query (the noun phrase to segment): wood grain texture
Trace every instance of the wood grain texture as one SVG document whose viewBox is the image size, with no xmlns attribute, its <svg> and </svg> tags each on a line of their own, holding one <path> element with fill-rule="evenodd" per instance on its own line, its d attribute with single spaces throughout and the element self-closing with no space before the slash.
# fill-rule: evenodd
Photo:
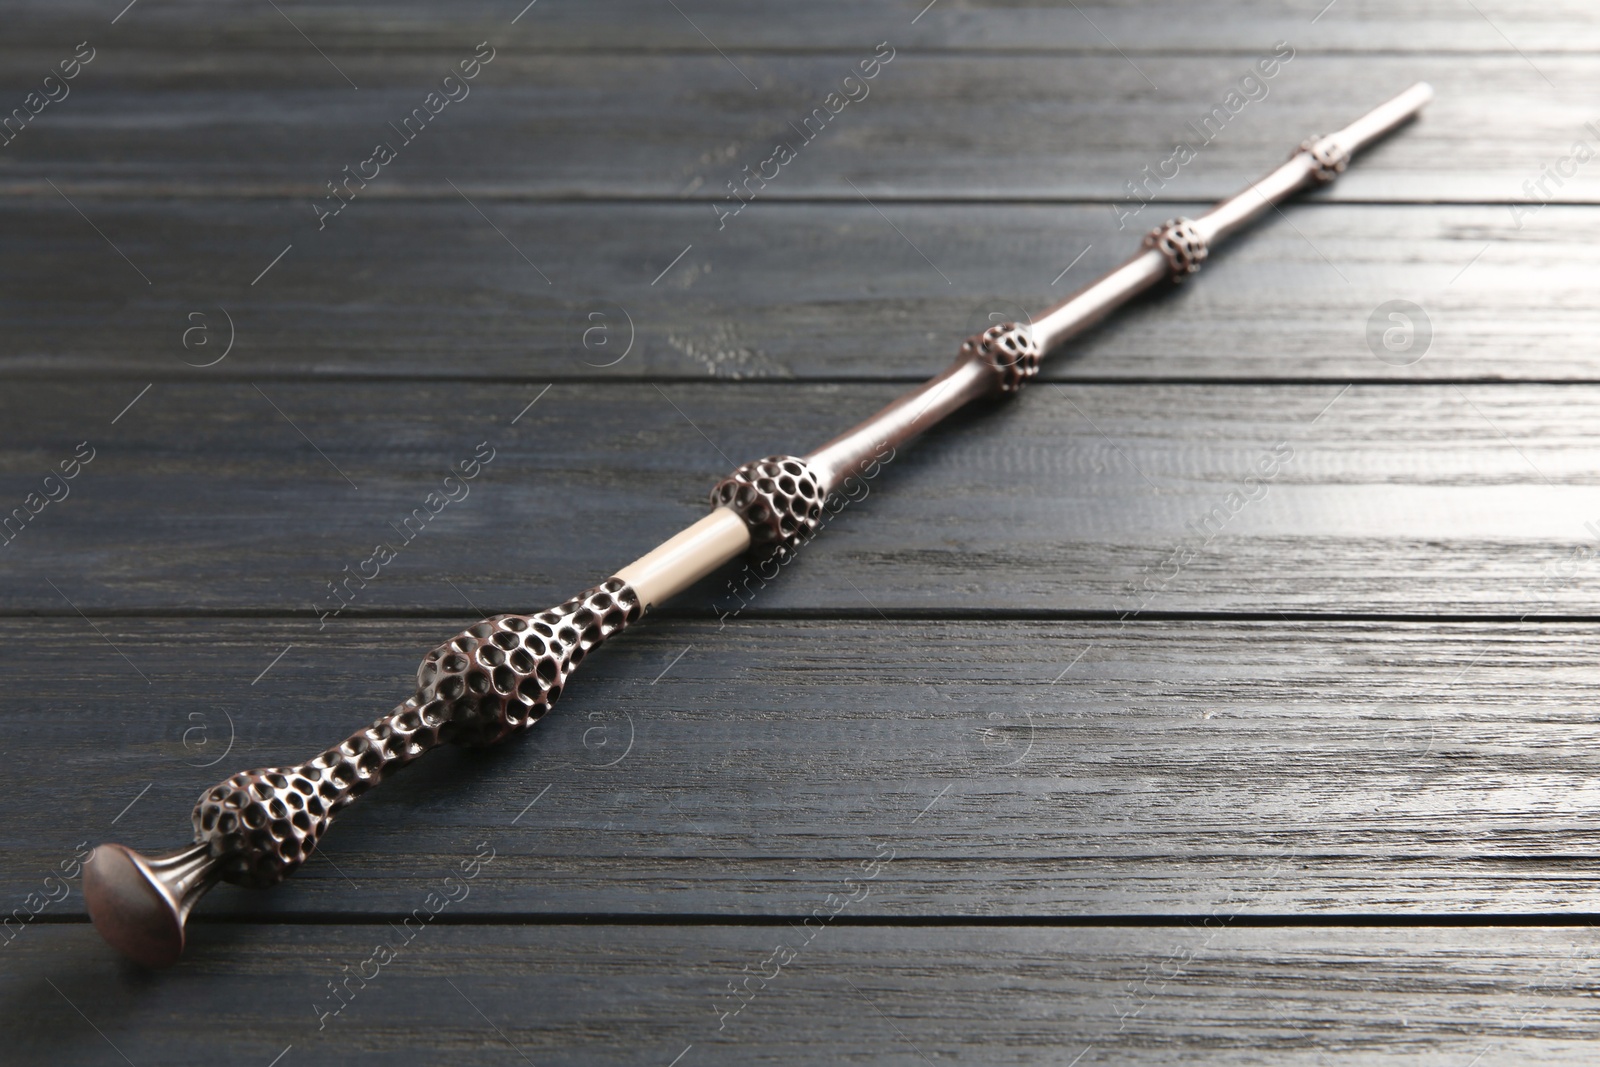
<svg viewBox="0 0 1600 1067">
<path fill-rule="evenodd" d="M 50 181 L 67 195 L 273 196 L 302 202 L 304 241 L 318 232 L 313 206 L 384 141 L 397 152 L 328 229 L 381 198 L 693 199 L 710 207 L 787 140 L 796 154 L 760 192 L 760 199 L 1007 201 L 1092 199 L 1138 205 L 1127 186 L 1172 155 L 1178 138 L 1196 141 L 1197 157 L 1140 195 L 1184 202 L 1229 196 L 1276 164 L 1308 135 L 1337 128 L 1419 79 L 1432 81 L 1439 94 L 1423 120 L 1363 155 L 1359 164 L 1317 197 L 1325 200 L 1510 202 L 1582 139 L 1600 143 L 1583 125 L 1600 121 L 1587 102 L 1600 93 L 1600 71 L 1587 57 L 1541 56 L 1536 69 L 1522 56 L 1300 55 L 1279 70 L 1263 99 L 1237 107 L 1208 143 L 1190 128 L 1223 102 L 1273 38 L 1251 39 L 1252 55 L 1162 57 L 1155 89 L 1121 56 L 991 56 L 900 53 L 870 84 L 870 95 L 833 116 L 808 142 L 797 129 L 882 38 L 875 33 L 837 54 L 746 56 L 741 66 L 759 91 L 718 55 L 498 55 L 461 102 L 448 105 L 409 143 L 396 129 L 459 60 L 472 56 L 472 36 L 447 51 L 349 54 L 335 68 L 311 50 L 156 51 L 103 49 L 61 104 L 49 106 L 5 148 L 0 194 L 59 198 Z M 30 49 L 0 55 L 18 101 L 61 57 L 56 50 Z M 1600 168 L 1567 164 L 1570 174 L 1536 198 L 1580 203 L 1600 200 Z"/>
<path fill-rule="evenodd" d="M 270 893 L 219 888 L 202 905 L 202 916 L 397 916 L 483 837 L 499 850 L 494 876 L 450 914 L 511 920 L 532 915 L 801 915 L 853 878 L 852 917 L 1247 915 L 1587 914 L 1595 911 L 1592 655 L 1597 625 L 1183 621 L 1094 622 L 791 620 L 653 620 L 587 661 L 555 712 L 526 737 L 485 753 L 440 752 L 345 811 L 306 870 Z M 1 898 L 14 906 L 81 843 L 113 839 L 153 850 L 185 842 L 188 811 L 203 790 L 239 769 L 296 763 L 399 702 L 423 652 L 471 618 L 348 622 L 326 632 L 287 620 L 121 618 L 6 620 L 2 629 L 15 663 L 3 718 L 14 787 L 0 796 Z M 77 894 L 47 912 L 50 919 L 82 913 Z"/>
<path fill-rule="evenodd" d="M 865 5 L 844 0 L 819 0 L 801 7 L 754 5 L 733 0 L 694 0 L 680 9 L 646 0 L 597 0 L 575 6 L 460 0 L 443 9 L 422 0 L 276 4 L 288 18 L 244 0 L 179 0 L 137 7 L 108 30 L 106 10 L 88 0 L 26 0 L 15 4 L 14 41 L 52 45 L 98 31 L 126 48 L 267 49 L 309 51 L 306 36 L 340 59 L 365 50 L 437 49 L 441 38 L 474 42 L 488 36 L 504 47 L 531 52 L 683 51 L 714 54 L 714 48 L 783 53 L 853 47 L 874 30 L 916 49 L 1011 53 L 1041 51 L 1139 55 L 1150 52 L 1239 51 L 1250 41 L 1288 39 L 1305 48 L 1361 54 L 1395 52 L 1457 53 L 1580 52 L 1600 45 L 1590 7 L 1581 0 L 1498 0 L 1487 8 L 1413 0 L 1342 0 L 1330 9 L 1324 0 L 1153 0 L 1102 0 L 1071 5 L 1003 0 L 896 0 Z"/>
<path fill-rule="evenodd" d="M 1064 613 L 1205 612 L 1465 613 L 1507 617 L 1595 612 L 1593 523 L 1600 520 L 1600 484 L 1591 437 L 1600 395 L 1593 386 L 1326 386 L 1116 385 L 1037 388 L 1014 404 L 961 419 L 894 461 L 755 602 L 759 611 Z M 119 384 L 39 383 L 0 399 L 0 414 L 15 434 L 0 452 L 0 488 L 15 507 L 85 438 L 99 451 L 63 501 L 48 505 L 2 550 L 9 611 L 274 611 L 310 619 L 341 604 L 328 585 L 358 571 L 380 541 L 399 552 L 366 587 L 346 586 L 347 613 L 460 611 L 465 595 L 489 610 L 524 610 L 560 602 L 702 516 L 710 483 L 744 459 L 819 443 L 893 397 L 897 385 L 562 384 L 549 388 L 382 381 L 347 385 L 157 383 L 113 426 L 110 421 L 143 390 L 136 380 Z M 463 500 L 429 518 L 428 494 L 484 441 L 496 453 Z M 702 616 L 735 609 L 736 567 L 684 595 L 682 609 Z"/>
<path fill-rule="evenodd" d="M 326 984 L 355 972 L 394 931 L 379 926 L 202 927 L 186 967 L 157 976 L 124 973 L 87 927 L 44 927 L 10 949 L 3 982 L 9 1053 L 18 1063 L 143 1064 L 216 1056 L 220 1062 L 265 1064 L 292 1045 L 283 1062 L 341 1062 L 358 1056 L 395 1064 L 604 1062 L 647 1065 L 843 1063 L 922 1064 L 948 1062 L 1087 1064 L 1363 1064 L 1392 1060 L 1446 1064 L 1582 1064 L 1594 1061 L 1592 930 L 1571 928 L 1279 929 L 1198 928 L 823 929 L 806 946 L 794 928 L 509 927 L 425 929 L 366 985 L 352 978 L 350 1003 L 319 1030 L 316 1004 L 333 1004 Z M 728 984 L 758 972 L 780 943 L 800 952 L 769 981 L 751 980 L 754 998 L 719 1031 Z"/>
<path fill-rule="evenodd" d="M 106 838 L 153 850 L 178 845 L 195 795 L 236 768 L 297 761 L 397 702 L 423 651 L 474 617 L 556 603 L 701 515 L 710 482 L 743 459 L 816 445 L 942 365 L 965 333 L 1051 301 L 1119 260 L 1145 228 L 1236 190 L 1298 144 L 1420 78 L 1440 91 L 1425 118 L 1212 261 L 1198 283 L 1128 308 L 1014 404 L 965 415 L 895 461 L 775 583 L 722 573 L 593 658 L 548 723 L 501 750 L 440 753 L 346 812 L 306 871 L 270 894 L 220 888 L 200 906 L 186 963 L 159 977 L 120 965 L 87 925 L 76 886 L 25 926 L 0 926 L 0 1022 L 8 1063 L 623 1063 L 1500 1064 L 1593 1062 L 1596 558 L 1595 163 L 1544 178 L 1581 141 L 1600 146 L 1600 25 L 1580 0 L 1013 3 L 1008 0 L 754 5 L 729 0 L 302 4 L 20 2 L 7 13 L 0 49 L 0 116 L 87 38 L 96 59 L 0 153 L 0 519 L 0 639 L 10 651 L 0 711 L 0 903 L 25 915 L 74 851 Z M 313 205 L 482 40 L 499 50 L 473 85 L 320 229 Z M 880 40 L 895 60 L 734 218 L 717 218 L 725 184 L 761 162 Z M 1129 188 L 1280 39 L 1297 54 L 1136 216 Z M 359 969 L 484 841 L 496 850 L 483 875 L 335 1018 L 327 984 Z M 1420 303 L 1433 331 L 1426 359 L 1392 367 L 1368 345 L 1390 299 Z M 428 495 L 482 443 L 495 454 L 465 500 L 432 510 Z M 784 942 L 802 949 L 736 1016 L 728 990 Z M 330 589 L 383 541 L 403 547 L 337 614 Z M 53 503 L 45 477 L 85 440 L 95 457 Z M 805 917 L 839 912 L 812 940 Z"/>
<path fill-rule="evenodd" d="M 1083 205 L 895 205 L 886 219 L 866 204 L 757 204 L 720 231 L 706 205 L 485 203 L 488 222 L 463 201 L 354 204 L 338 228 L 302 241 L 305 205 L 282 201 L 77 201 L 153 283 L 149 286 L 64 200 L 0 200 L 0 219 L 17 253 L 0 261 L 0 314 L 10 327 L 0 369 L 32 376 L 109 372 L 202 380 L 326 376 L 608 381 L 627 378 L 921 380 L 946 364 L 961 339 L 989 323 L 1039 312 L 1134 252 L 1138 229 L 1119 230 L 1110 209 Z M 1505 207 L 1297 205 L 1214 253 L 1195 282 L 1137 303 L 1045 363 L 1047 380 L 1297 380 L 1542 379 L 1595 380 L 1600 374 L 1592 340 L 1600 326 L 1591 298 L 1600 268 L 1587 208 L 1551 206 L 1516 229 Z M 1401 367 L 1376 359 L 1366 336 L 1377 307 L 1399 297 L 1422 305 L 1432 337 L 1424 359 Z"/>
</svg>

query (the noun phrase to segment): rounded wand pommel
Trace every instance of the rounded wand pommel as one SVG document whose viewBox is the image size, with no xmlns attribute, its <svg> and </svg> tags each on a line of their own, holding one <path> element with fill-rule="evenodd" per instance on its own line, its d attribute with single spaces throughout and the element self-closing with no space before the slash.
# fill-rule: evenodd
<svg viewBox="0 0 1600 1067">
<path fill-rule="evenodd" d="M 149 967 L 166 967 L 176 962 L 185 947 L 185 922 L 194 904 L 217 881 L 219 869 L 206 844 L 199 843 L 180 850 L 149 857 L 118 844 L 99 844 L 84 865 L 83 890 L 90 916 L 97 930 L 111 945 L 136 962 Z"/>
</svg>

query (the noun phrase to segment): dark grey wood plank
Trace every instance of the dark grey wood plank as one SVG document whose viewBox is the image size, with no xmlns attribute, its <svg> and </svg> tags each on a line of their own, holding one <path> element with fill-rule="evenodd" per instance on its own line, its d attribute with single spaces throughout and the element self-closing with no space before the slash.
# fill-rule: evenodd
<svg viewBox="0 0 1600 1067">
<path fill-rule="evenodd" d="M 1593 386 L 1050 386 L 954 423 L 894 461 L 758 599 L 759 610 L 1077 612 L 1250 611 L 1524 614 L 1594 613 L 1592 530 L 1600 509 L 1592 431 L 1600 395 Z M 892 398 L 898 385 L 561 385 L 556 386 L 387 382 L 329 384 L 145 383 L 34 382 L 0 397 L 2 490 L 13 509 L 47 488 L 42 478 L 86 439 L 97 453 L 60 503 L 44 503 L 0 558 L 9 611 L 200 610 L 293 612 L 306 619 L 337 606 L 328 584 L 356 571 L 381 540 L 399 546 L 399 557 L 354 598 L 348 612 L 459 611 L 463 592 L 487 607 L 518 610 L 562 601 L 700 517 L 711 481 L 743 459 L 814 446 Z M 428 519 L 428 495 L 484 441 L 496 454 L 464 499 Z M 683 598 L 682 609 L 703 616 L 738 606 L 726 592 L 735 567 Z"/>
<path fill-rule="evenodd" d="M 1419 76 L 1442 89 L 1428 119 L 1167 301 L 1140 306 L 1013 410 L 962 421 L 895 463 L 851 513 L 741 616 L 718 578 L 593 660 L 549 724 L 502 751 L 440 754 L 348 812 L 310 868 L 274 894 L 219 890 L 200 909 L 188 964 L 160 978 L 121 966 L 85 924 L 75 887 L 26 926 L 0 929 L 0 1013 L 10 1059 L 38 1062 L 699 1062 L 1592 1062 L 1589 779 L 1593 622 L 1316 619 L 1316 615 L 1594 615 L 1594 385 L 1472 386 L 1474 378 L 1592 380 L 1587 206 L 1516 215 L 1508 203 L 1592 130 L 1597 35 L 1587 9 L 1564 3 L 1203 5 L 764 7 L 725 4 L 461 5 L 34 5 L 8 14 L 0 80 L 15 104 L 81 38 L 100 46 L 95 64 L 0 156 L 0 222 L 8 234 L 0 487 L 28 527 L 0 552 L 0 636 L 11 650 L 0 757 L 0 893 L 24 915 L 86 844 L 109 837 L 152 849 L 178 843 L 194 794 L 235 767 L 298 760 L 397 700 L 421 650 L 477 614 L 559 600 L 700 513 L 704 485 L 739 458 L 816 443 L 934 367 L 982 313 L 1054 295 L 1047 279 L 1091 243 L 1070 279 L 1104 268 L 1146 225 L 1234 188 L 1300 139 Z M 882 38 L 900 47 L 893 65 L 727 230 L 716 230 L 715 195 Z M 321 233 L 310 215 L 322 188 L 485 37 L 501 49 L 485 76 Z M 1279 37 L 1295 42 L 1294 63 L 1113 240 L 1118 196 Z M 496 461 L 348 610 L 318 625 L 326 583 L 369 554 L 481 440 Z M 335 1018 L 327 984 L 358 968 L 482 841 L 497 850 L 471 891 Z M 1395 296 L 1424 303 L 1438 335 L 1423 363 L 1395 369 L 1367 352 L 1368 316 Z M 595 311 L 637 317 L 637 346 L 621 364 L 582 343 Z M 804 949 L 747 1007 L 723 994 L 781 940 Z M 1571 915 L 1569 927 L 1400 927 L 1448 913 Z M 97 450 L 64 501 L 45 478 L 86 438 Z M 1585 166 L 1555 196 L 1589 205 L 1600 187 Z M 859 895 L 813 942 L 799 920 Z M 1259 500 L 1228 495 L 1276 453 Z M 230 315 L 238 348 L 205 369 Z M 1336 925 L 1248 929 L 1282 914 Z M 690 377 L 829 380 L 752 386 Z"/>
<path fill-rule="evenodd" d="M 292 22 L 245 0 L 210 3 L 188 0 L 135 7 L 108 32 L 104 7 L 82 0 L 54 3 L 33 0 L 15 4 L 13 39 L 49 45 L 99 30 L 126 47 L 171 48 L 175 43 L 207 48 L 250 46 L 310 50 L 296 26 L 327 52 L 436 48 L 442 36 L 472 42 L 489 36 L 506 47 L 542 51 L 590 50 L 713 51 L 713 47 L 767 51 L 846 48 L 887 36 L 912 48 L 1007 52 L 1050 50 L 1138 55 L 1148 51 L 1239 50 L 1257 40 L 1289 39 L 1306 48 L 1359 52 L 1572 52 L 1600 46 L 1590 8 L 1579 0 L 1499 0 L 1480 14 L 1470 5 L 1440 5 L 1418 0 L 1367 4 L 1346 0 L 1325 11 L 1326 1 L 1206 0 L 1202 2 L 1114 0 L 1058 6 L 911 0 L 865 5 L 842 0 L 819 0 L 801 7 L 722 0 L 695 0 L 680 13 L 650 0 L 596 0 L 580 5 L 542 5 L 460 0 L 445 7 L 415 0 L 393 3 L 279 3 Z"/>
<path fill-rule="evenodd" d="M 807 142 L 796 129 L 882 37 L 871 33 L 853 50 L 825 55 L 741 57 L 750 85 L 718 55 L 499 54 L 471 85 L 471 96 L 443 108 L 409 143 L 396 130 L 458 60 L 471 57 L 473 36 L 444 51 L 341 54 L 338 71 L 312 50 L 165 51 L 103 48 L 63 102 L 48 107 L 8 146 L 0 193 L 58 197 L 49 180 L 69 195 L 282 196 L 301 202 L 303 241 L 318 232 L 313 207 L 384 142 L 395 152 L 330 228 L 384 197 L 565 198 L 656 197 L 718 202 L 773 154 L 778 139 L 801 141 L 760 193 L 762 199 L 1082 199 L 1135 201 L 1127 186 L 1170 157 L 1180 136 L 1194 140 L 1199 154 L 1167 181 L 1139 194 L 1172 201 L 1216 199 L 1254 179 L 1308 135 L 1341 125 L 1419 78 L 1434 81 L 1440 95 L 1422 122 L 1370 152 L 1323 199 L 1509 202 L 1565 155 L 1596 118 L 1585 103 L 1600 93 L 1600 66 L 1587 56 L 1542 56 L 1537 70 L 1522 56 L 1300 55 L 1281 68 L 1257 103 L 1240 103 L 1208 143 L 1192 129 L 1252 71 L 1253 54 L 1163 58 L 1156 88 L 1119 56 L 900 54 Z M 62 56 L 38 47 L 2 55 L 12 95 L 21 99 Z M 1538 198 L 1577 202 L 1600 200 L 1600 170 L 1568 164 L 1569 174 Z M 1248 46 L 1270 51 L 1265 35 Z"/>
<path fill-rule="evenodd" d="M 1191 1063 L 1360 1064 L 1394 1060 L 1459 1063 L 1585 1064 L 1596 1057 L 1588 961 L 1595 947 L 1593 930 L 1568 928 L 1236 929 L 1219 926 L 1100 929 L 822 929 L 808 944 L 795 928 L 425 928 L 367 983 L 352 977 L 348 1004 L 319 1031 L 316 1005 L 333 1003 L 326 984 L 356 973 L 395 932 L 386 927 L 203 927 L 188 962 L 160 976 L 125 971 L 83 926 L 46 928 L 10 949 L 3 981 L 9 1053 L 17 1063 L 105 1064 L 209 1061 L 266 1064 L 289 1047 L 283 1064 L 377 1058 L 391 1064 L 482 1063 L 734 1064 L 939 1063 Z M 722 1024 L 729 984 L 756 973 L 747 1006 Z M 763 964 L 782 944 L 793 952 L 782 970 Z"/>
<path fill-rule="evenodd" d="M 518 378 L 535 382 L 580 378 L 921 378 L 939 368 L 990 313 L 1011 318 L 1042 310 L 1131 253 L 1139 238 L 1101 205 L 901 205 L 890 216 L 934 266 L 867 204 L 760 204 L 720 232 L 705 205 L 490 203 L 491 226 L 464 202 L 376 202 L 358 205 L 336 230 L 300 241 L 305 205 L 286 201 L 79 201 L 79 205 L 154 284 L 148 285 L 65 201 L 0 200 L 0 221 L 16 252 L 0 263 L 0 316 L 9 324 L 0 369 L 47 375 L 110 371 L 203 379 L 328 375 Z M 1486 378 L 1595 379 L 1591 271 L 1598 261 L 1585 207 L 1551 206 L 1517 232 L 1504 208 L 1329 205 L 1293 208 L 1213 256 L 1194 283 L 1136 304 L 1047 363 L 1045 376 L 1060 379 L 1393 379 Z M 1427 352 L 1374 357 L 1367 326 L 1381 304 L 1398 297 L 1421 303 L 1430 333 Z M 250 284 L 293 239 L 294 247 L 255 285 Z M 656 277 L 687 244 L 694 247 L 662 278 Z"/>
<path fill-rule="evenodd" d="M 316 859 L 286 885 L 265 893 L 221 887 L 201 907 L 206 916 L 380 916 L 402 913 L 459 854 L 487 836 L 499 850 L 495 876 L 459 908 L 462 914 L 801 914 L 868 864 L 875 874 L 851 914 L 886 916 L 1117 916 L 1227 911 L 1254 915 L 1592 912 L 1592 769 L 1595 624 L 1088 622 L 819 620 L 699 622 L 659 618 L 588 661 L 556 712 L 526 737 L 488 753 L 440 752 L 343 812 Z M 83 843 L 116 840 L 153 851 L 182 845 L 196 796 L 237 769 L 298 763 L 401 700 L 421 655 L 470 619 L 346 622 L 324 633 L 292 620 L 105 618 L 8 619 L 0 629 L 12 654 L 2 736 L 13 786 L 0 795 L 0 893 L 14 908 Z M 82 914 L 76 892 L 45 918 Z"/>
</svg>

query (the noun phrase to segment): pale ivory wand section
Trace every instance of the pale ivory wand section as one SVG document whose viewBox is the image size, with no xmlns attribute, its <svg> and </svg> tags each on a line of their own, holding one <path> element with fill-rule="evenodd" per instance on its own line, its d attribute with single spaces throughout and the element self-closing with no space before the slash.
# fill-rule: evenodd
<svg viewBox="0 0 1600 1067">
<path fill-rule="evenodd" d="M 940 374 L 807 456 L 773 456 L 741 466 L 713 488 L 711 513 L 602 583 L 547 611 L 532 615 L 499 615 L 480 622 L 430 652 L 419 669 L 416 691 L 392 712 L 303 764 L 241 772 L 203 793 L 192 814 L 193 845 L 148 857 L 118 844 L 99 845 L 84 868 L 84 892 L 93 921 L 109 943 L 147 965 L 170 965 L 182 952 L 189 909 L 218 879 L 260 888 L 276 884 L 304 863 L 339 810 L 389 774 L 442 743 L 491 744 L 537 722 L 560 696 L 567 679 L 589 651 L 714 571 L 748 552 L 762 563 L 789 558 L 819 530 L 826 499 L 851 477 L 975 399 L 1015 393 L 1038 373 L 1040 357 L 1137 294 L 1164 281 L 1180 282 L 1200 268 L 1210 248 L 1299 191 L 1333 181 L 1357 152 L 1414 117 L 1434 94 L 1419 82 L 1337 132 L 1306 140 L 1281 166 L 1196 219 L 1172 219 L 1149 233 L 1134 257 L 1040 315 L 1032 324 L 998 324 L 964 341 L 956 360 Z"/>
<path fill-rule="evenodd" d="M 706 516 L 637 560 L 618 571 L 615 577 L 633 588 L 645 610 L 663 603 L 746 552 L 751 544 L 751 530 L 740 514 L 727 507 L 719 506 Z"/>
</svg>

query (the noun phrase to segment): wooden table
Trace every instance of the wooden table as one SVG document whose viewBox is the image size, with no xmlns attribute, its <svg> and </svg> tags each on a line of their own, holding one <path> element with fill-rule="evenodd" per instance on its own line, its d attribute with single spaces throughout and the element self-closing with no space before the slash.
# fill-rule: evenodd
<svg viewBox="0 0 1600 1067">
<path fill-rule="evenodd" d="M 1366 1063 L 1594 1063 L 1595 698 L 1600 692 L 1597 238 L 1600 132 L 1600 31 L 1586 3 L 1196 3 L 739 5 L 728 0 L 323 4 L 26 2 L 5 15 L 3 108 L 27 107 L 0 148 L 0 408 L 7 663 L 0 879 L 11 920 L 0 939 L 5 1062 L 165 1064 Z M 349 810 L 302 873 L 270 894 L 221 887 L 197 910 L 185 962 L 161 974 L 121 964 L 88 926 L 71 873 L 96 841 L 175 847 L 197 793 L 236 769 L 298 761 L 403 698 L 420 654 L 480 614 L 541 609 L 594 582 L 700 514 L 711 482 L 746 458 L 813 447 L 940 366 L 987 316 L 1047 305 L 1123 258 L 1146 228 L 1239 188 L 1309 134 L 1334 127 L 1418 78 L 1439 89 L 1426 118 L 1217 255 L 1194 283 L 1138 304 L 1055 359 L 1022 398 L 955 422 L 894 461 L 779 580 L 738 600 L 721 574 L 595 657 L 549 721 L 501 751 L 440 753 Z M 1214 136 L 1159 189 L 1145 178 L 1209 115 Z M 492 452 L 461 500 L 429 505 L 452 465 Z M 403 546 L 379 575 L 332 593 L 382 541 Z M 1274 75 L 1243 82 L 1282 40 Z"/>
</svg>

